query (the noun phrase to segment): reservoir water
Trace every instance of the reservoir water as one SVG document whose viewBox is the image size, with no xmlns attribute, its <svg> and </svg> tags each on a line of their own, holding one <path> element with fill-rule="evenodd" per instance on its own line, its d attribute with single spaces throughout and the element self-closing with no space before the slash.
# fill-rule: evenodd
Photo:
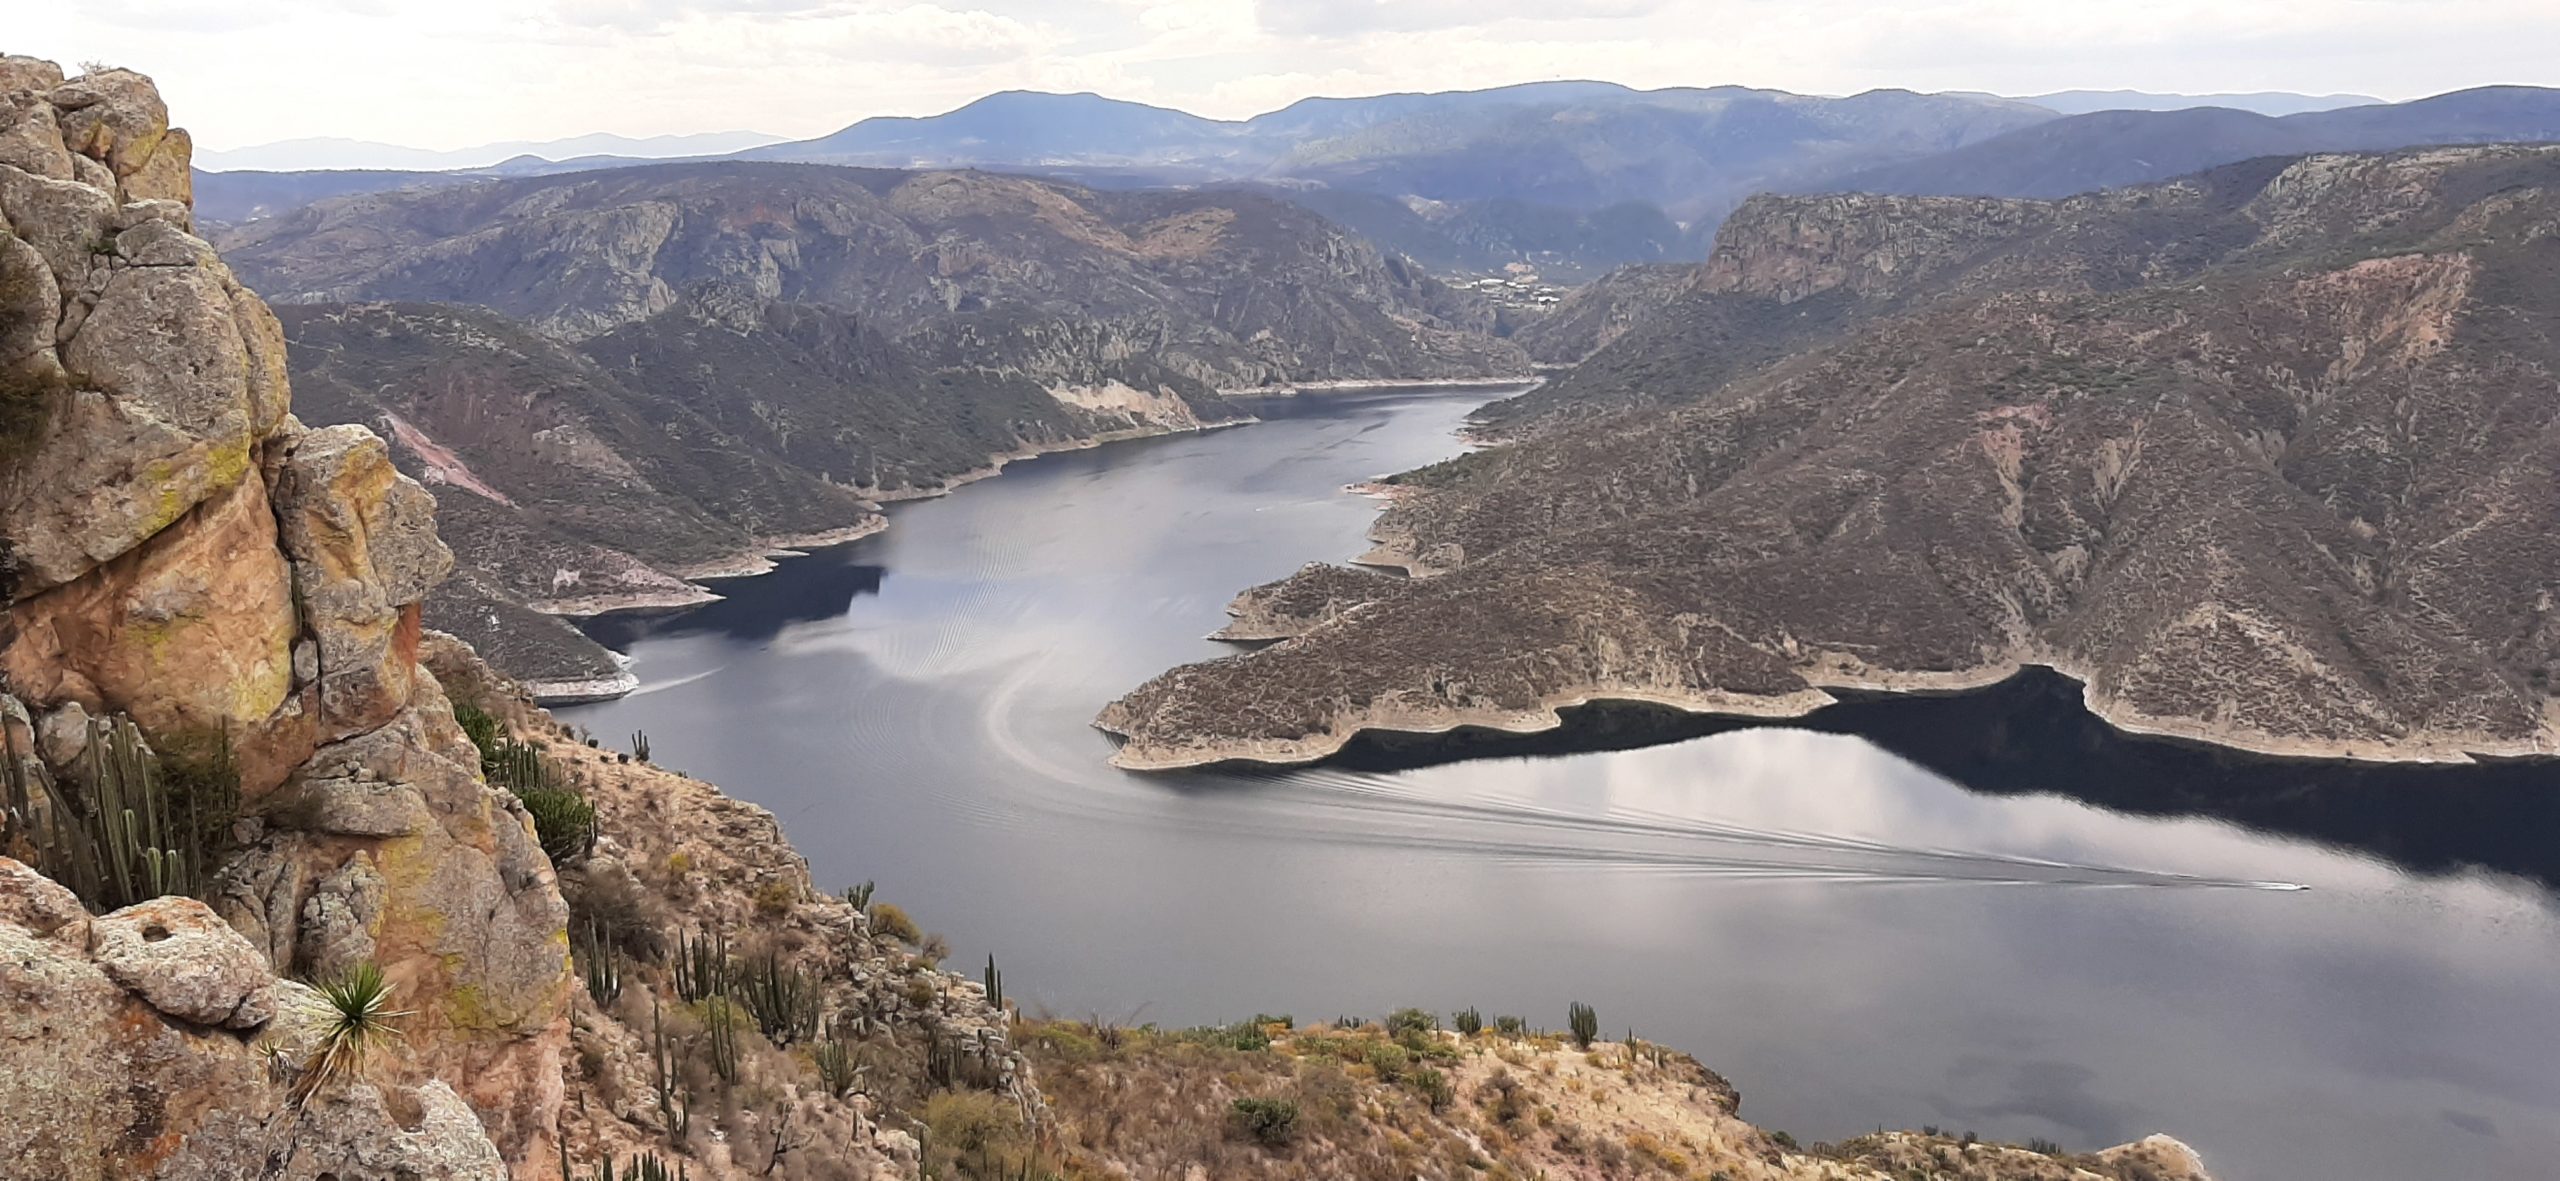
<svg viewBox="0 0 2560 1181">
<path fill-rule="evenodd" d="M 1560 1028 L 1568 1001 L 1593 1003 L 1604 1024 L 1693 1052 L 1739 1086 L 1744 1116 L 1807 1141 L 1920 1124 L 2089 1149 L 2164 1130 L 2195 1144 L 2224 1181 L 2553 1178 L 2560 1168 L 2560 774 L 2548 766 L 2424 771 L 2272 763 L 2115 735 L 2080 711 L 2067 681 L 2034 675 L 1974 696 L 1848 703 L 1791 727 L 1733 727 L 1628 710 L 1590 713 L 1565 737 L 1457 748 L 1366 745 L 1343 764 L 1283 773 L 1134 776 L 1107 767 L 1111 741 L 1088 724 L 1104 703 L 1164 668 L 1234 650 L 1206 639 L 1233 593 L 1311 562 L 1355 556 L 1377 505 L 1344 486 L 1447 456 L 1481 391 L 1324 394 L 1260 405 L 1261 425 L 1046 456 L 943 498 L 895 507 L 889 532 L 716 587 L 727 600 L 665 617 L 590 620 L 591 632 L 631 657 L 643 688 L 625 700 L 556 711 L 614 745 L 645 728 L 658 759 L 772 809 L 826 888 L 867 879 L 952 943 L 959 966 L 998 956 L 1010 994 L 1035 1011 L 1166 1025 L 1474 1006 Z"/>
</svg>

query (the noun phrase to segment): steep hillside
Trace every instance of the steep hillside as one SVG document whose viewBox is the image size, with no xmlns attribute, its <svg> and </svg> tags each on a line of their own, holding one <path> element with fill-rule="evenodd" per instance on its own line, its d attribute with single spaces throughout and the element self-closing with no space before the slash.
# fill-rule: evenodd
<svg viewBox="0 0 2560 1181">
<path fill-rule="evenodd" d="M 2445 761 L 2560 750 L 2559 552 L 2560 358 L 2559 149 L 2491 148 L 2307 159 L 2252 181 L 2244 169 L 2167 187 L 2057 203 L 1843 197 L 1768 201 L 1726 227 L 1692 318 L 1649 318 L 1555 385 L 1592 399 L 1564 402 L 1537 437 L 1401 477 L 1370 560 L 1428 576 L 1349 595 L 1335 586 L 1289 642 L 1165 674 L 1106 711 L 1128 767 L 1316 759 L 1362 729 L 1543 728 L 1573 702 L 1618 697 L 1742 715 L 1797 715 L 1830 701 L 1827 688 L 1952 689 L 1996 681 L 2024 664 L 2053 665 L 2084 681 L 2090 707 L 2119 725 L 2267 753 Z"/>
<path fill-rule="evenodd" d="M 2262 158 L 2146 189 L 2103 192 L 2056 202 L 1853 194 L 1756 198 L 1728 219 L 1706 264 L 1639 272 L 1594 284 L 1520 337 L 1545 362 L 1587 361 L 1536 390 L 1485 410 L 1489 433 L 1519 436 L 1561 422 L 1643 405 L 1682 401 L 1781 357 L 1837 338 L 1857 325 L 1953 293 L 1987 295 L 2024 288 L 2078 292 L 2111 291 L 2198 272 L 2250 244 L 2261 231 L 2244 208 L 2289 161 Z M 1605 336 L 1635 338 L 1620 347 L 1595 350 Z"/>
<path fill-rule="evenodd" d="M 719 279 L 764 300 L 858 310 L 888 336 L 969 340 L 969 364 L 1061 385 L 1120 381 L 1151 392 L 1165 372 L 1214 389 L 1278 387 L 1301 381 L 1478 377 L 1521 370 L 1518 353 L 1473 331 L 1476 312 L 1451 292 L 1300 208 L 1247 194 L 1100 193 L 1068 185 L 980 173 L 909 173 L 732 162 L 636 168 L 342 199 L 242 227 L 224 242 L 245 273 L 289 303 L 378 299 L 469 303 L 489 307 L 564 339 L 584 341 L 673 308 L 685 287 Z"/>
<path fill-rule="evenodd" d="M 1594 279 L 1619 266 L 1691 257 L 1686 233 L 1656 206 L 1635 201 L 1586 212 L 1501 198 L 1466 202 L 1434 202 L 1332 188 L 1274 189 L 1274 195 L 1308 208 L 1390 252 L 1406 256 L 1436 274 L 1497 275 L 1516 262 L 1530 267 L 1547 280 L 1570 283 Z"/>
<path fill-rule="evenodd" d="M 1622 335 L 1688 290 L 1699 269 L 1693 264 L 1666 263 L 1619 268 L 1572 292 L 1545 317 L 1526 325 L 1512 337 L 1537 365 L 1575 365 Z"/>
<path fill-rule="evenodd" d="M 1833 175 L 1794 190 L 2051 198 L 2162 179 L 2259 156 L 2345 151 L 2377 151 L 2438 144 L 2539 142 L 2560 139 L 2560 90 L 2531 87 L 2488 87 L 2395 104 L 2362 105 L 2276 116 L 2216 107 L 2164 110 L 2107 110 L 2051 121 L 1918 159 Z"/>
</svg>

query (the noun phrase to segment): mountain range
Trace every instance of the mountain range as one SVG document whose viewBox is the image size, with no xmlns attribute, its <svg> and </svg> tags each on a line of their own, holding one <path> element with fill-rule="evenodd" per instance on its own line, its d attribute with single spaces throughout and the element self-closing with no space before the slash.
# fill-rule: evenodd
<svg viewBox="0 0 2560 1181">
<path fill-rule="evenodd" d="M 780 141 L 787 138 L 748 130 L 632 137 L 602 132 L 544 141 L 506 141 L 453 149 L 427 149 L 340 137 L 299 138 L 226 150 L 198 150 L 195 166 L 209 172 L 252 171 L 367 170 L 441 171 L 483 169 L 527 155 L 553 161 L 585 157 L 651 158 L 719 155 Z"/>
<path fill-rule="evenodd" d="M 2560 91 L 2496 86 L 2396 104 L 2351 102 L 2357 96 L 2213 95 L 2071 92 L 2018 101 L 1986 95 L 1878 91 L 1837 99 L 1735 87 L 1638 90 L 1602 82 L 1554 82 L 1464 92 L 1308 99 L 1246 121 L 1222 121 L 1091 94 L 999 93 L 938 116 L 868 119 L 821 138 L 748 147 L 723 158 L 905 168 L 972 168 L 1053 177 L 1101 190 L 1189 187 L 1244 187 L 1296 203 L 1444 274 L 1499 274 L 1516 263 L 1558 282 L 1581 283 L 1620 265 L 1702 259 L 1720 217 L 1754 192 L 1868 191 L 2050 197 L 2160 179 L 2260 155 L 2390 149 L 2428 143 L 2530 141 L 2560 136 Z M 643 162 L 629 155 L 565 155 L 557 159 L 525 156 L 466 171 L 229 171 L 198 174 L 199 211 L 210 219 L 235 223 L 275 215 L 327 197 L 624 167 Z"/>
<path fill-rule="evenodd" d="M 850 537 L 881 527 L 874 501 L 936 493 L 1023 454 L 1243 420 L 1223 391 L 1284 393 L 1300 382 L 1478 379 L 1527 372 L 1526 357 L 1492 335 L 1493 309 L 1296 206 L 1251 191 L 1105 192 L 1015 176 L 734 162 L 630 168 L 333 199 L 233 229 L 222 240 L 238 269 L 277 301 L 307 420 L 372 426 L 391 440 L 401 469 L 439 490 L 459 573 L 426 602 L 427 616 L 554 695 L 611 690 L 620 673 L 601 650 L 533 613 L 696 603 L 709 597 L 686 579 L 762 571 L 770 549 Z"/>
<path fill-rule="evenodd" d="M 2018 100 L 2070 115 L 2108 110 L 2177 110 L 2204 107 L 2228 108 L 2275 116 L 2385 103 L 2383 98 L 2357 94 L 2312 95 L 2286 92 L 2265 92 L 2186 94 L 2149 92 L 2123 89 L 2091 91 L 2083 89 L 2022 97 Z"/>
</svg>

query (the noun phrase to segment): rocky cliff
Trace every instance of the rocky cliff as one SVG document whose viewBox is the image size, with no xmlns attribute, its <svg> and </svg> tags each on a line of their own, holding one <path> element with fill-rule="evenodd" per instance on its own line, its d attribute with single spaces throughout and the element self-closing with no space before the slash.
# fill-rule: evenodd
<svg viewBox="0 0 2560 1181">
<path fill-rule="evenodd" d="M 202 903 L 161 899 L 86 924 L 55 893 L 18 879 L 52 946 L 11 960 L 12 1034 L 0 1043 L 0 1079 L 47 1093 L 48 1120 L 12 1123 L 5 1156 L 47 1176 L 242 1176 L 286 1105 L 241 1031 L 268 1024 L 272 973 L 328 975 L 358 960 L 381 965 L 414 1013 L 415 1050 L 373 1084 L 332 1099 L 368 1111 L 421 1111 L 433 1150 L 478 1138 L 449 1176 L 495 1176 L 499 1156 L 535 1173 L 551 1157 L 570 984 L 562 951 L 565 910 L 520 806 L 488 787 L 435 679 L 418 670 L 419 602 L 452 563 L 435 532 L 432 497 L 393 469 L 382 441 L 358 427 L 307 429 L 290 415 L 283 334 L 273 315 L 190 230 L 186 140 L 145 77 L 110 69 L 66 81 L 50 64 L 10 57 L 0 71 L 12 121 L 0 139 L 0 279 L 11 420 L 0 506 L 9 577 L 0 662 L 8 693 L 12 855 L 36 855 L 25 842 L 77 827 L 118 717 L 167 758 L 216 752 L 241 820 L 170 859 L 219 851 L 222 872 L 201 874 Z M 326 1157 L 303 1156 L 292 1175 L 327 1175 Z M 99 972 L 142 997 L 101 986 Z"/>
<path fill-rule="evenodd" d="M 913 339 L 929 360 L 1021 374 L 1045 385 L 1089 386 L 1115 380 L 1150 391 L 1171 379 L 1193 389 L 1283 387 L 1298 381 L 1480 377 L 1522 372 L 1519 353 L 1478 333 L 1490 313 L 1307 211 L 1253 193 L 1102 193 L 1062 183 L 978 173 L 893 171 L 735 162 L 647 167 L 334 200 L 240 228 L 223 247 L 251 279 L 290 302 L 389 299 L 482 304 L 557 337 L 579 341 L 643 322 L 678 305 L 686 288 L 712 279 L 758 299 L 859 311 L 893 339 Z"/>
<path fill-rule="evenodd" d="M 421 630 L 422 602 L 453 567 L 427 490 L 395 468 L 386 442 L 360 425 L 308 428 L 292 415 L 284 330 L 190 227 L 185 145 L 146 78 L 110 70 L 67 81 L 49 64 L 10 57 L 0 67 L 11 118 L 0 151 L 0 292 L 6 292 L 10 426 L 0 498 L 10 582 L 0 637 L 0 997 L 0 1177 L 557 1178 L 567 1165 L 656 1151 L 704 1176 L 838 1176 L 914 1170 L 915 1141 L 870 1119 L 871 1102 L 778 1047 L 829 1035 L 861 1043 L 868 1097 L 910 1103 L 937 1069 L 994 1094 L 1029 1097 L 985 998 L 891 939 L 873 939 L 858 908 L 816 893 L 767 814 L 690 780 L 568 741 L 457 643 Z M 473 440 L 528 501 L 601 479 L 670 520 L 630 545 L 661 557 L 714 554 L 743 538 L 753 510 L 869 516 L 859 497 L 785 468 L 719 489 L 666 476 L 665 438 L 725 438 L 700 419 L 633 421 L 656 404 L 566 394 L 523 377 L 603 379 L 495 322 L 380 309 L 337 311 L 310 369 L 316 400 L 384 423 L 413 454 L 440 454 L 421 422 L 460 439 L 495 419 L 549 416 L 536 439 Z M 346 1059 L 326 989 L 378 970 L 387 990 L 372 1051 Z M 449 493 L 505 501 L 463 465 L 425 468 Z M 679 996 L 666 965 L 681 946 L 698 989 Z M 377 368 L 351 378 L 344 352 L 370 349 Z"/>
<path fill-rule="evenodd" d="M 1271 606 L 1345 601 L 1338 585 L 1249 595 L 1257 635 L 1299 634 L 1268 649 L 1170 672 L 1111 707 L 1101 724 L 1130 736 L 1121 763 L 1157 768 L 1233 758 L 1292 761 L 1325 756 L 1360 729 L 1540 728 L 1580 700 L 1618 697 L 1742 715 L 1796 715 L 1824 705 L 1832 688 L 1962 688 L 2046 664 L 2084 680 L 2090 707 L 2121 726 L 2269 753 L 2393 760 L 2549 755 L 2559 748 L 2559 444 L 2553 218 L 2560 213 L 2560 149 L 2488 148 L 2304 159 L 2061 203 L 1854 197 L 1765 200 L 1728 224 L 1696 287 L 1542 392 L 1543 413 L 1509 421 L 1529 439 L 1401 477 L 1369 560 L 1423 574 L 1288 622 Z"/>
</svg>

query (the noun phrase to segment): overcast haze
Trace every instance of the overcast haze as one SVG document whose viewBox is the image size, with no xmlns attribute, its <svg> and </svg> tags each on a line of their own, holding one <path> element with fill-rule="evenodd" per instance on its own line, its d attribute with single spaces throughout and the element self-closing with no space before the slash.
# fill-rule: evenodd
<svg viewBox="0 0 2560 1181">
<path fill-rule="evenodd" d="M 1735 83 L 1834 95 L 1882 86 L 2023 94 L 2075 88 L 2366 93 L 2397 100 L 2487 83 L 2560 84 L 2560 3 L 2546 0 L 2177 0 L 2159 3 L 2080 0 L 1290 0 L 867 2 L 857 0 L 154 0 L 12 1 L 2 49 L 65 61 L 128 65 L 153 75 L 202 146 L 220 150 L 304 136 L 341 136 L 440 149 L 604 131 L 636 136 L 750 129 L 798 138 L 823 134 L 866 116 L 933 114 L 998 89 L 1084 90 L 1237 119 L 1307 96 L 1466 88 L 1554 78 L 1600 78 L 1642 87 Z"/>
</svg>

